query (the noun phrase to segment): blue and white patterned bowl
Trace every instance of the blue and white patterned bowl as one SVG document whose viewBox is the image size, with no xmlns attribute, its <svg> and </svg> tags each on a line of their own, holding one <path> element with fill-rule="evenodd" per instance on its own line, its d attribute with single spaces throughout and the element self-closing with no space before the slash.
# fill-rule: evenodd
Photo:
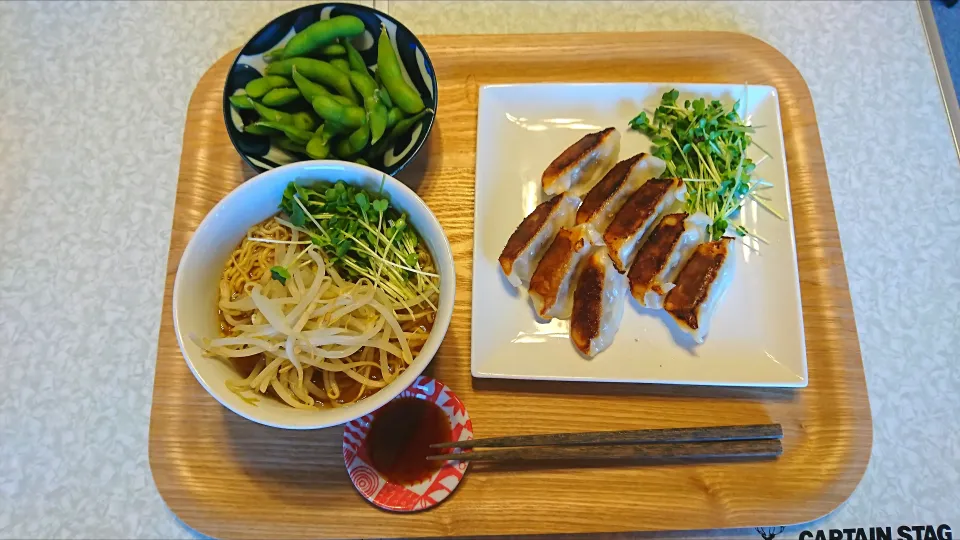
<svg viewBox="0 0 960 540">
<path fill-rule="evenodd" d="M 258 120 L 255 111 L 234 109 L 227 98 L 243 89 L 249 81 L 261 77 L 267 65 L 263 58 L 265 53 L 283 45 L 295 34 L 316 21 L 343 15 L 354 15 L 364 22 L 366 31 L 352 41 L 370 69 L 376 70 L 377 48 L 381 25 L 385 26 L 399 56 L 405 77 L 420 94 L 427 108 L 437 110 L 438 86 L 432 63 L 419 39 L 397 20 L 386 14 L 366 6 L 341 3 L 324 3 L 295 9 L 273 20 L 253 36 L 242 49 L 230 69 L 226 82 L 223 99 L 223 106 L 226 129 L 233 144 L 244 160 L 260 173 L 288 163 L 310 159 L 305 156 L 288 151 L 272 144 L 269 138 L 243 132 L 243 126 Z M 406 135 L 398 138 L 378 162 L 371 162 L 370 166 L 393 176 L 411 161 L 424 144 L 434 124 L 435 113 L 427 116 Z"/>
</svg>

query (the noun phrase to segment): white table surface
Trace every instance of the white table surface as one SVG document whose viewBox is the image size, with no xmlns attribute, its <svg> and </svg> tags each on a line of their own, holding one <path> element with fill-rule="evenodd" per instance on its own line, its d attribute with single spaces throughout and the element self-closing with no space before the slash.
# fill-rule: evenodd
<svg viewBox="0 0 960 540">
<path fill-rule="evenodd" d="M 185 113 L 189 96 L 204 70 L 272 18 L 304 2 L 210 2 L 150 3 L 0 3 L 0 480 L 0 537 L 188 537 L 195 534 L 182 526 L 159 497 L 149 470 L 147 436 L 164 276 Z M 854 304 L 874 422 L 874 447 L 869 469 L 850 500 L 824 520 L 782 534 L 795 539 L 800 529 L 949 523 L 960 529 L 960 363 L 956 352 L 960 347 L 960 168 L 914 2 L 544 2 L 546 3 L 375 1 L 419 34 L 685 30 L 704 29 L 739 31 L 762 38 L 782 51 L 804 75 L 814 97 Z M 754 531 L 725 531 L 717 535 L 758 538 Z"/>
</svg>

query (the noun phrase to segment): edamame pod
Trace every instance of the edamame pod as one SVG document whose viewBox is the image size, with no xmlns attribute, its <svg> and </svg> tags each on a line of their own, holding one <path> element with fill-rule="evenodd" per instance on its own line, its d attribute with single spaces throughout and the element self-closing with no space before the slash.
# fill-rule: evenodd
<svg viewBox="0 0 960 540">
<path fill-rule="evenodd" d="M 350 71 L 348 74 L 350 81 L 353 86 L 364 99 L 373 98 L 378 87 L 375 81 L 365 72 Z"/>
<path fill-rule="evenodd" d="M 327 140 L 322 136 L 315 136 L 310 139 L 305 148 L 305 151 L 308 156 L 313 159 L 326 159 L 329 155 L 330 151 Z"/>
<path fill-rule="evenodd" d="M 369 145 L 370 135 L 370 129 L 369 124 L 365 124 L 350 134 L 346 139 L 349 143 L 353 154 L 359 153 L 361 151 Z"/>
<path fill-rule="evenodd" d="M 294 68 L 292 73 L 292 77 L 300 92 L 309 103 L 312 103 L 313 99 L 320 95 L 326 96 L 331 98 L 343 105 L 356 105 L 353 101 L 341 95 L 333 94 L 325 87 L 310 80 L 302 75 Z"/>
<path fill-rule="evenodd" d="M 349 40 L 344 40 L 344 46 L 347 58 L 351 71 L 356 71 L 354 72 L 369 74 L 367 67 L 362 57 Z"/>
<path fill-rule="evenodd" d="M 302 111 L 291 114 L 293 126 L 306 131 L 314 131 L 316 128 L 318 123 L 315 117 L 308 112 Z"/>
<path fill-rule="evenodd" d="M 302 95 L 307 101 L 312 103 L 313 99 L 320 95 L 328 96 L 332 95 L 325 87 L 305 77 L 297 70 L 296 65 L 292 69 L 292 79 Z"/>
<path fill-rule="evenodd" d="M 272 107 L 275 107 L 285 105 L 302 96 L 299 90 L 295 88 L 276 88 L 271 90 L 261 98 L 261 102 L 265 105 Z"/>
<path fill-rule="evenodd" d="M 340 134 L 344 133 L 348 130 L 346 128 L 334 121 L 328 120 L 323 124 L 322 129 L 322 134 L 326 141 L 328 142 L 336 136 Z"/>
<path fill-rule="evenodd" d="M 294 65 L 300 74 L 314 82 L 320 83 L 335 90 L 355 103 L 359 103 L 358 98 L 351 85 L 347 74 L 329 63 L 311 58 L 293 58 L 270 64 L 267 68 L 267 73 L 274 75 L 291 76 Z"/>
<path fill-rule="evenodd" d="M 364 70 L 363 72 L 351 71 L 349 77 L 353 85 L 364 99 L 364 107 L 367 113 L 368 120 L 372 137 L 374 143 L 380 139 L 384 133 L 387 125 L 387 110 L 385 106 L 380 103 L 379 88 L 377 84 L 371 76 Z"/>
<path fill-rule="evenodd" d="M 242 109 L 254 109 L 253 104 L 251 100 L 248 95 L 244 94 L 235 94 L 228 98 L 230 102 L 235 108 Z"/>
<path fill-rule="evenodd" d="M 286 112 L 273 109 L 259 103 L 255 101 L 251 101 L 255 110 L 257 111 L 261 118 L 261 120 L 283 123 L 291 126 L 293 122 L 292 114 Z"/>
<path fill-rule="evenodd" d="M 409 114 L 415 114 L 424 110 L 425 106 L 418 92 L 408 84 L 403 77 L 401 65 L 391 43 L 385 27 L 382 27 L 380 36 L 378 40 L 378 71 L 381 81 L 386 88 L 392 101 L 405 112 Z"/>
<path fill-rule="evenodd" d="M 365 160 L 362 158 L 357 158 L 355 161 L 355 163 L 360 165 L 369 166 L 369 163 Z"/>
<path fill-rule="evenodd" d="M 248 82 L 245 87 L 245 91 L 248 96 L 253 99 L 259 99 L 271 90 L 275 88 L 283 88 L 292 86 L 292 82 L 285 77 L 272 74 Z"/>
<path fill-rule="evenodd" d="M 388 129 L 393 127 L 401 120 L 406 116 L 397 106 L 393 108 L 389 109 L 387 117 L 387 125 Z"/>
<path fill-rule="evenodd" d="M 365 106 L 371 102 L 367 108 L 368 119 L 368 123 L 370 127 L 371 137 L 371 143 L 374 144 L 386 133 L 388 112 L 384 105 L 380 103 L 378 97 L 370 100 L 365 100 Z"/>
<path fill-rule="evenodd" d="M 319 50 L 319 54 L 328 57 L 340 57 L 346 55 L 347 52 L 344 46 L 338 43 L 333 43 L 323 47 Z"/>
<path fill-rule="evenodd" d="M 348 159 L 353 155 L 353 151 L 351 145 L 347 139 L 341 139 L 337 141 L 333 148 L 334 155 L 338 158 L 343 159 Z"/>
<path fill-rule="evenodd" d="M 401 120 L 397 122 L 390 134 L 391 138 L 395 138 L 404 135 L 425 117 L 428 115 L 433 113 L 433 109 L 425 109 L 413 116 Z"/>
<path fill-rule="evenodd" d="M 391 99 L 388 92 L 382 84 L 379 84 L 380 92 L 380 96 L 381 100 L 388 109 L 391 109 L 395 107 L 395 105 Z"/>
<path fill-rule="evenodd" d="M 298 144 L 306 144 L 313 137 L 313 133 L 284 123 L 268 121 L 260 121 L 252 125 L 272 129 L 281 132 Z"/>
<path fill-rule="evenodd" d="M 281 148 L 293 152 L 302 154 L 306 153 L 305 145 L 300 144 L 290 139 L 284 138 L 276 138 L 275 143 Z"/>
<path fill-rule="evenodd" d="M 331 140 L 339 133 L 343 132 L 343 128 L 335 128 L 334 122 L 325 122 L 316 129 L 314 133 L 314 137 L 319 137 L 323 142 L 323 143 L 328 145 Z"/>
<path fill-rule="evenodd" d="M 266 136 L 273 135 L 277 131 L 254 123 L 244 127 L 243 131 L 250 134 L 257 135 Z"/>
<path fill-rule="evenodd" d="M 356 155 L 366 147 L 369 141 L 369 127 L 365 125 L 357 129 L 347 137 L 339 140 L 335 146 L 334 153 L 341 158 L 347 158 Z"/>
<path fill-rule="evenodd" d="M 377 160 L 396 139 L 405 134 L 427 115 L 433 113 L 432 109 L 426 109 L 411 117 L 399 120 L 387 136 L 383 137 L 380 141 L 372 146 L 365 154 L 366 159 L 373 161 Z"/>
<path fill-rule="evenodd" d="M 346 74 L 350 73 L 350 69 L 349 64 L 345 59 L 341 58 L 334 58 L 330 60 L 329 59 L 329 63 Z"/>
<path fill-rule="evenodd" d="M 277 61 L 282 60 L 284 56 L 284 47 L 280 47 L 267 52 L 263 54 L 263 58 L 266 63 L 269 63 Z"/>
<path fill-rule="evenodd" d="M 365 113 L 363 109 L 354 105 L 346 106 L 327 96 L 317 96 L 311 103 L 314 109 L 320 117 L 327 121 L 334 122 L 347 128 L 358 128 L 365 123 Z"/>
<path fill-rule="evenodd" d="M 285 58 L 291 58 L 305 55 L 342 37 L 352 37 L 363 33 L 364 29 L 363 22 L 357 17 L 350 15 L 343 15 L 325 20 L 317 21 L 295 35 L 287 44 L 285 48 Z"/>
</svg>

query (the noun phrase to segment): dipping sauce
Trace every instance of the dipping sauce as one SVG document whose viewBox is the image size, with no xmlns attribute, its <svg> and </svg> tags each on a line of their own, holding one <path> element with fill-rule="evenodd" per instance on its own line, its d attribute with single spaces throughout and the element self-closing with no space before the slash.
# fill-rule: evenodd
<svg viewBox="0 0 960 540">
<path fill-rule="evenodd" d="M 445 453 L 449 450 L 430 448 L 430 444 L 451 441 L 451 426 L 447 415 L 434 403 L 415 398 L 401 398 L 388 403 L 375 414 L 366 439 L 371 465 L 388 481 L 405 485 L 415 484 L 428 478 L 446 462 L 440 461 L 428 461 L 426 457 Z"/>
</svg>

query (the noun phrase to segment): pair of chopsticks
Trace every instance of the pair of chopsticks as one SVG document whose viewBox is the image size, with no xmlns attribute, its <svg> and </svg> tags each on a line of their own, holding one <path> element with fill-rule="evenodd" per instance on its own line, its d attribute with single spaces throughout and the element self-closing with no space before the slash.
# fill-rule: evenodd
<svg viewBox="0 0 960 540">
<path fill-rule="evenodd" d="M 780 424 L 747 425 L 596 432 L 501 437 L 432 444 L 431 448 L 467 450 L 471 451 L 428 456 L 427 460 L 500 462 L 509 461 L 603 459 L 634 459 L 647 460 L 754 458 L 778 457 L 782 452 L 781 440 L 783 432 Z"/>
</svg>

